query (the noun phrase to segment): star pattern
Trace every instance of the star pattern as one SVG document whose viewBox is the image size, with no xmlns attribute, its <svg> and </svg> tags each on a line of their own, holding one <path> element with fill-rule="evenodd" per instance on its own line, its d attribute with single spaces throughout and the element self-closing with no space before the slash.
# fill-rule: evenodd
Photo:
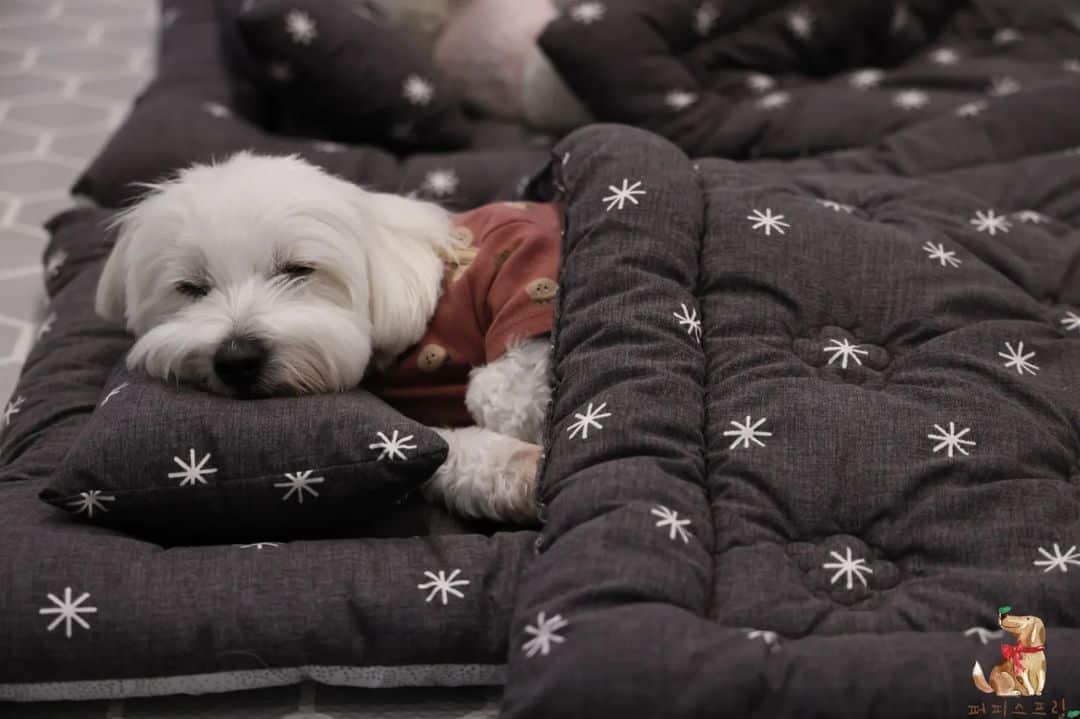
<svg viewBox="0 0 1080 719">
<path fill-rule="evenodd" d="M 959 59 L 959 55 L 954 49 L 945 47 L 934 50 L 930 55 L 931 62 L 940 65 L 952 65 L 957 63 Z"/>
<path fill-rule="evenodd" d="M 868 566 L 867 561 L 862 558 L 854 559 L 851 547 L 845 547 L 845 555 L 841 556 L 838 552 L 830 551 L 829 555 L 837 561 L 822 564 L 823 569 L 831 570 L 836 569 L 836 573 L 830 578 L 830 584 L 834 584 L 842 578 L 846 578 L 846 589 L 851 590 L 854 586 L 854 579 L 858 579 L 864 587 L 868 586 L 865 574 L 873 574 L 872 568 Z"/>
<path fill-rule="evenodd" d="M 781 108 L 787 105 L 790 100 L 790 94 L 785 91 L 775 91 L 764 96 L 756 102 L 759 108 L 767 110 L 773 110 Z"/>
<path fill-rule="evenodd" d="M 95 510 L 103 512 L 109 511 L 103 503 L 115 501 L 115 497 L 110 495 L 104 495 L 101 490 L 91 490 L 86 492 L 80 492 L 78 498 L 67 501 L 67 504 L 76 514 L 85 512 L 88 518 L 92 518 Z"/>
<path fill-rule="evenodd" d="M 561 644 L 566 640 L 557 632 L 569 625 L 559 613 L 548 618 L 543 611 L 537 614 L 536 625 L 527 625 L 524 632 L 533 637 L 522 644 L 522 649 L 528 659 L 538 654 L 542 656 L 548 655 L 553 645 Z"/>
<path fill-rule="evenodd" d="M 850 76 L 849 81 L 851 86 L 857 89 L 863 90 L 873 88 L 878 86 L 885 75 L 882 70 L 875 68 L 866 68 L 853 72 Z"/>
<path fill-rule="evenodd" d="M 417 74 L 410 74 L 404 81 L 402 87 L 402 96 L 410 103 L 417 106 L 425 106 L 431 103 L 434 96 L 434 87 L 431 82 Z"/>
<path fill-rule="evenodd" d="M 772 432 L 758 429 L 766 422 L 768 418 L 762 418 L 752 423 L 752 417 L 747 415 L 743 424 L 737 421 L 728 422 L 737 429 L 724 431 L 723 436 L 735 437 L 728 450 L 737 449 L 741 443 L 743 448 L 749 449 L 751 442 L 764 448 L 765 444 L 759 437 L 772 437 Z"/>
<path fill-rule="evenodd" d="M 964 103 L 956 108 L 955 114 L 960 117 L 973 117 L 982 113 L 988 106 L 985 101 L 974 101 L 972 102 Z"/>
<path fill-rule="evenodd" d="M 958 432 L 953 421 L 949 423 L 947 431 L 941 425 L 935 424 L 934 428 L 939 434 L 928 433 L 927 437 L 938 442 L 932 449 L 934 454 L 945 449 L 949 458 L 953 458 L 956 451 L 966 456 L 970 454 L 963 444 L 972 447 L 976 446 L 976 441 L 963 438 L 971 432 L 970 428 L 964 428 Z"/>
<path fill-rule="evenodd" d="M 775 87 L 776 81 L 770 76 L 763 73 L 750 73 L 746 79 L 747 86 L 756 93 L 770 92 Z"/>
<path fill-rule="evenodd" d="M 441 602 L 444 606 L 448 604 L 449 594 L 463 599 L 465 595 L 456 588 L 470 585 L 469 579 L 456 579 L 462 570 L 456 568 L 448 575 L 441 569 L 437 574 L 426 570 L 423 575 L 432 581 L 416 585 L 419 590 L 431 590 L 424 601 L 430 603 L 436 596 L 440 597 Z"/>
<path fill-rule="evenodd" d="M 427 173 L 424 178 L 421 189 L 432 196 L 439 198 L 447 197 L 455 193 L 459 184 L 459 179 L 457 175 L 453 170 L 447 169 L 435 169 Z"/>
<path fill-rule="evenodd" d="M 1072 311 L 1067 311 L 1065 317 L 1060 320 L 1066 331 L 1080 331 L 1080 315 Z"/>
<path fill-rule="evenodd" d="M 414 450 L 418 447 L 414 444 L 407 444 L 407 442 L 414 439 L 414 435 L 410 435 L 399 437 L 399 430 L 393 430 L 392 434 L 389 438 L 384 432 L 377 432 L 378 441 L 370 444 L 368 449 L 377 450 L 381 450 L 377 460 L 380 461 L 388 459 L 392 461 L 396 459 L 406 460 L 407 456 L 403 450 Z"/>
<path fill-rule="evenodd" d="M 691 524 L 691 520 L 684 518 L 680 519 L 678 513 L 662 505 L 658 505 L 651 509 L 651 513 L 661 519 L 655 523 L 656 528 L 669 528 L 669 539 L 673 540 L 680 539 L 685 543 L 689 543 L 690 533 L 684 528 Z"/>
<path fill-rule="evenodd" d="M 1059 569 L 1063 573 L 1068 573 L 1068 565 L 1072 565 L 1080 567 L 1080 552 L 1077 552 L 1076 544 L 1072 546 L 1064 553 L 1062 553 L 1059 544 L 1055 542 L 1053 545 L 1053 554 L 1042 547 L 1037 548 L 1038 552 L 1046 559 L 1033 561 L 1034 566 L 1044 567 L 1043 572 L 1045 573 L 1050 572 L 1055 569 Z"/>
<path fill-rule="evenodd" d="M 758 230 L 763 228 L 765 236 L 770 236 L 772 231 L 776 231 L 780 235 L 784 235 L 786 231 L 791 225 L 784 221 L 784 215 L 780 214 L 773 215 L 771 208 L 766 208 L 764 213 L 757 209 L 752 209 L 752 214 L 746 217 L 753 222 L 751 229 Z"/>
<path fill-rule="evenodd" d="M 688 91 L 674 90 L 667 93 L 664 99 L 665 105 L 674 111 L 680 111 L 696 103 L 698 98 L 697 94 Z"/>
<path fill-rule="evenodd" d="M 844 338 L 840 340 L 833 339 L 822 349 L 826 353 L 833 353 L 826 364 L 831 365 L 837 360 L 841 359 L 841 369 L 847 369 L 849 359 L 854 361 L 858 365 L 863 365 L 859 355 L 869 355 L 868 351 L 860 349 L 860 345 L 851 344 L 848 339 Z"/>
<path fill-rule="evenodd" d="M 1022 376 L 1026 373 L 1033 375 L 1037 374 L 1040 368 L 1029 361 L 1037 355 L 1034 351 L 1024 354 L 1024 344 L 1021 340 L 1014 349 L 1010 342 L 1005 342 L 1006 352 L 999 352 L 998 356 L 1007 360 L 1004 364 L 1005 368 L 1015 368 L 1018 374 Z"/>
<path fill-rule="evenodd" d="M 85 601 L 90 598 L 90 594 L 85 592 L 73 600 L 71 587 L 66 587 L 62 599 L 51 593 L 47 593 L 47 598 L 54 606 L 39 608 L 39 615 L 56 615 L 55 619 L 47 626 L 47 631 L 51 632 L 62 623 L 65 625 L 65 636 L 70 639 L 72 635 L 73 623 L 88 631 L 91 625 L 80 615 L 97 613 L 97 608 L 89 605 L 84 605 Z"/>
<path fill-rule="evenodd" d="M 1023 38 L 1020 32 L 1012 28 L 1001 28 L 994 33 L 993 38 L 993 44 L 1000 46 L 1009 45 L 1020 41 Z"/>
<path fill-rule="evenodd" d="M 216 102 L 207 102 L 202 104 L 202 109 L 213 117 L 220 119 L 226 119 L 232 116 L 231 110 L 223 104 Z"/>
<path fill-rule="evenodd" d="M 315 498 L 319 497 L 319 493 L 312 485 L 324 483 L 325 478 L 321 476 L 312 477 L 313 469 L 292 473 L 285 473 L 286 482 L 274 483 L 274 487 L 288 489 L 281 498 L 283 502 L 295 495 L 299 504 L 303 504 L 305 492 Z"/>
<path fill-rule="evenodd" d="M 588 440 L 588 433 L 591 428 L 598 430 L 602 430 L 603 426 L 598 420 L 612 416 L 610 412 L 603 412 L 606 408 L 606 402 L 605 402 L 594 408 L 593 403 L 589 403 L 585 413 L 574 413 L 575 421 L 566 428 L 569 435 L 568 439 L 574 439 L 579 436 L 583 440 Z"/>
<path fill-rule="evenodd" d="M 836 212 L 843 212 L 851 215 L 854 212 L 855 208 L 851 205 L 840 203 L 832 200 L 824 199 L 817 199 L 817 203 L 828 209 L 830 209 Z"/>
<path fill-rule="evenodd" d="M 20 412 L 26 400 L 25 396 L 18 396 L 8 401 L 0 415 L 0 425 L 7 427 L 11 425 L 13 417 Z"/>
<path fill-rule="evenodd" d="M 192 447 L 189 451 L 189 462 L 185 461 L 179 457 L 174 456 L 173 461 L 180 467 L 181 471 L 169 473 L 168 477 L 174 479 L 181 479 L 180 486 L 207 484 L 206 475 L 213 474 L 219 471 L 215 468 L 206 466 L 211 457 L 210 453 L 205 454 L 196 464 L 196 452 Z"/>
<path fill-rule="evenodd" d="M 1023 210 L 1013 214 L 1013 218 L 1021 223 L 1032 224 L 1043 224 L 1049 222 L 1049 217 L 1041 213 L 1031 210 Z"/>
<path fill-rule="evenodd" d="M 626 202 L 630 202 L 635 205 L 639 204 L 636 195 L 645 195 L 646 191 L 642 189 L 637 189 L 643 186 L 641 180 L 629 185 L 629 180 L 624 178 L 622 182 L 621 188 L 610 184 L 608 188 L 613 194 L 603 198 L 602 201 L 607 204 L 605 210 L 609 212 L 613 209 L 622 210 Z"/>
<path fill-rule="evenodd" d="M 714 5 L 710 2 L 703 2 L 697 9 L 694 14 L 694 27 L 697 33 L 703 37 L 709 35 L 714 27 L 719 17 L 719 13 Z"/>
<path fill-rule="evenodd" d="M 760 640 L 768 647 L 770 651 L 775 651 L 779 649 L 778 636 L 776 632 L 765 630 L 749 629 L 745 631 L 747 639 L 754 640 Z"/>
<path fill-rule="evenodd" d="M 1005 76 L 994 77 L 987 91 L 989 95 L 996 97 L 1002 97 L 1013 94 L 1020 91 L 1021 87 L 1019 83 L 1013 78 Z"/>
<path fill-rule="evenodd" d="M 916 110 L 925 107 L 929 102 L 929 95 L 922 90 L 908 89 L 896 93 L 893 98 L 893 103 L 898 107 L 906 111 Z"/>
<path fill-rule="evenodd" d="M 602 3 L 598 2 L 583 2 L 570 9 L 570 17 L 577 22 L 586 25 L 590 25 L 603 19 L 606 9 Z"/>
<path fill-rule="evenodd" d="M 1008 233 L 1011 229 L 1011 224 L 1006 216 L 997 214 L 993 209 L 982 211 L 976 211 L 974 215 L 968 222 L 980 232 L 985 232 L 992 236 L 999 232 L 1004 233 Z"/>
<path fill-rule="evenodd" d="M 808 38 L 812 34 L 813 28 L 813 18 L 811 14 L 804 10 L 797 10 L 788 14 L 786 20 L 786 25 L 791 32 L 798 37 L 804 39 Z"/>
<path fill-rule="evenodd" d="M 702 335 L 702 329 L 701 322 L 698 318 L 696 309 L 688 308 L 686 304 L 680 302 L 681 312 L 674 312 L 673 315 L 677 320 L 679 325 L 686 328 L 689 335 L 692 336 L 700 343 Z"/>
<path fill-rule="evenodd" d="M 305 12 L 300 10 L 292 10 L 285 16 L 285 23 L 286 31 L 290 38 L 296 43 L 306 45 L 310 44 L 318 35 L 317 27 L 313 18 Z"/>
</svg>

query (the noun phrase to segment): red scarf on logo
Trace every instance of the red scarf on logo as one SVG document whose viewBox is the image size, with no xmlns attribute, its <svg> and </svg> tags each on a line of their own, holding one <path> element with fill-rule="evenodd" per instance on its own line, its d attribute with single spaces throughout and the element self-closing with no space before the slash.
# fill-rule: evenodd
<svg viewBox="0 0 1080 719">
<path fill-rule="evenodd" d="M 1044 651 L 1044 646 L 1038 646 L 1026 647 L 1019 644 L 1013 645 L 1001 644 L 1001 652 L 1004 659 L 1012 662 L 1014 675 L 1019 676 L 1023 671 L 1023 665 L 1022 660 L 1024 654 L 1029 654 L 1038 653 Z"/>
</svg>

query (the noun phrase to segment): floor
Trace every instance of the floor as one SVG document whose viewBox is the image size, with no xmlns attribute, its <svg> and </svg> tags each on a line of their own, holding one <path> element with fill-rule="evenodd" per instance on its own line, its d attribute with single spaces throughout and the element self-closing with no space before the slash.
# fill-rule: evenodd
<svg viewBox="0 0 1080 719">
<path fill-rule="evenodd" d="M 0 408 L 5 404 L 16 383 L 21 365 L 33 342 L 46 307 L 42 283 L 41 257 L 47 237 L 41 225 L 57 212 L 71 205 L 68 188 L 125 116 L 133 97 L 149 79 L 153 65 L 153 48 L 158 8 L 156 0 L 0 0 Z"/>
</svg>

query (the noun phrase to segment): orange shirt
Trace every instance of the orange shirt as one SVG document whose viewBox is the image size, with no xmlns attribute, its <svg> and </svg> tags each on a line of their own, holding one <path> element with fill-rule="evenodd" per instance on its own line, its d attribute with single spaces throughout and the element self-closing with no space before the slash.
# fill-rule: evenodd
<svg viewBox="0 0 1080 719">
<path fill-rule="evenodd" d="M 424 336 L 381 374 L 373 376 L 365 385 L 408 417 L 433 426 L 465 426 L 473 423 L 464 403 L 470 369 L 498 360 L 510 343 L 552 332 L 561 240 L 561 209 L 553 204 L 525 203 L 496 203 L 454 216 L 454 230 L 475 252 L 467 250 L 461 264 L 448 264 L 444 277 L 442 295 Z"/>
</svg>

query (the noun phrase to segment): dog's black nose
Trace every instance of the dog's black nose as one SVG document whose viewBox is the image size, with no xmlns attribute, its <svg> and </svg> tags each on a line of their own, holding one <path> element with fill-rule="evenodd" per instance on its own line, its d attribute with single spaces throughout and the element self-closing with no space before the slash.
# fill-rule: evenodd
<svg viewBox="0 0 1080 719">
<path fill-rule="evenodd" d="M 232 337 L 223 341 L 216 351 L 213 358 L 213 369 L 222 382 L 231 388 L 239 390 L 249 390 L 258 380 L 266 363 L 269 353 L 267 346 L 259 340 L 245 337 Z"/>
</svg>

